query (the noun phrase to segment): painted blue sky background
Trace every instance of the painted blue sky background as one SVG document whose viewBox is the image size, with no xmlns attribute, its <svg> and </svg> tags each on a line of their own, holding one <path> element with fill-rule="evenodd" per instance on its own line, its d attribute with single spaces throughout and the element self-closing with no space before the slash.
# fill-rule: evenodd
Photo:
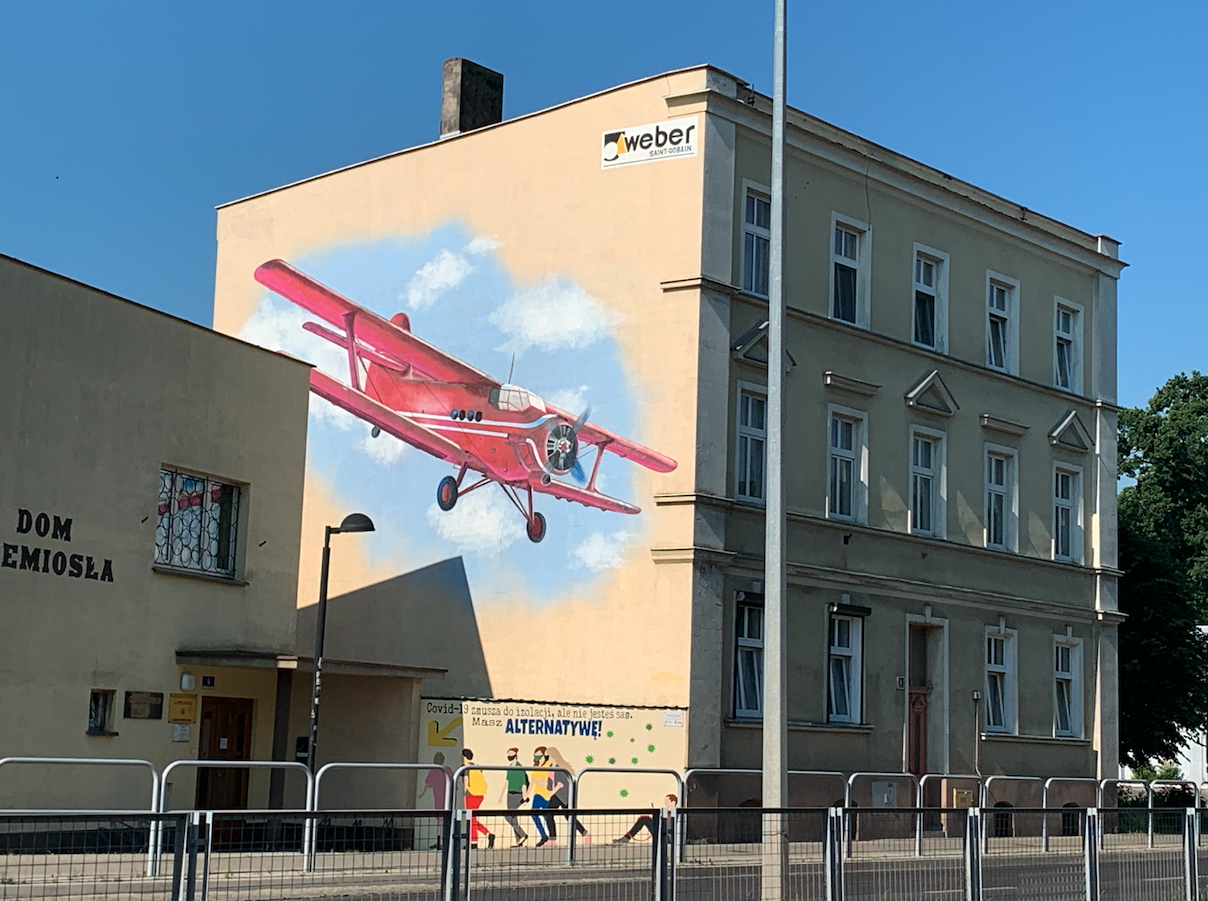
<svg viewBox="0 0 1208 901">
<path fill-rule="evenodd" d="M 631 436 L 635 427 L 635 398 L 613 332 L 620 315 L 602 298 L 595 298 L 556 272 L 534 284 L 516 285 L 497 257 L 498 241 L 492 236 L 474 235 L 452 222 L 426 235 L 339 246 L 288 262 L 380 316 L 406 311 L 417 335 L 492 376 L 506 381 L 515 356 L 513 382 L 576 414 L 591 405 L 591 420 Z M 368 425 L 312 394 L 307 465 L 322 475 L 348 509 L 371 509 L 379 534 L 365 547 L 372 560 L 400 573 L 459 555 L 463 558 L 472 594 L 478 602 L 563 598 L 620 564 L 640 536 L 642 517 L 608 513 L 538 495 L 534 504 L 547 518 L 547 537 L 537 546 L 524 535 L 524 520 L 496 485 L 487 485 L 461 498 L 451 512 L 440 511 L 434 502 L 437 482 L 456 469 L 385 434 L 372 439 Z M 267 289 L 256 311 L 239 335 L 247 340 L 312 361 L 329 374 L 348 382 L 346 352 L 300 328 L 313 316 Z M 632 464 L 606 454 L 596 487 L 632 502 Z"/>
<path fill-rule="evenodd" d="M 441 61 L 463 55 L 505 73 L 505 115 L 512 117 L 624 82 L 686 65 L 711 62 L 769 91 L 772 2 L 610 0 L 606 5 L 557 2 L 282 2 L 181 4 L 48 2 L 3 4 L 0 22 L 0 251 L 208 325 L 212 318 L 215 204 L 433 139 L 437 133 Z M 1172 372 L 1203 366 L 1208 300 L 1199 268 L 1203 211 L 1208 205 L 1208 115 L 1207 4 L 1193 0 L 975 3 L 947 0 L 805 3 L 789 0 L 789 101 L 802 109 L 1047 215 L 1124 241 L 1122 255 L 1132 264 L 1120 284 L 1120 400 L 1141 404 Z"/>
</svg>

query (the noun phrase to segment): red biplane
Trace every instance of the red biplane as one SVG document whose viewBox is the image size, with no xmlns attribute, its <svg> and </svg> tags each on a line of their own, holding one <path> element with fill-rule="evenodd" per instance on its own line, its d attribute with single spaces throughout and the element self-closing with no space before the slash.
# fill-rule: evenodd
<svg viewBox="0 0 1208 901">
<path fill-rule="evenodd" d="M 675 469 L 676 461 L 587 421 L 587 412 L 577 416 L 553 406 L 519 386 L 503 384 L 412 334 L 408 316 L 400 311 L 387 320 L 363 308 L 279 259 L 258 266 L 254 276 L 258 282 L 341 330 L 337 332 L 310 321 L 303 328 L 347 350 L 350 382 L 347 386 L 316 368 L 311 371 L 311 391 L 372 425 L 375 438 L 382 431 L 459 468 L 456 476 L 445 476 L 437 486 L 437 503 L 442 510 L 452 510 L 459 496 L 496 481 L 525 518 L 529 540 L 540 543 L 546 532 L 545 516 L 533 509 L 533 491 L 598 509 L 629 514 L 640 513 L 639 507 L 597 492 L 595 484 L 603 454 L 607 451 L 661 473 Z M 589 477 L 584 475 L 580 458 L 580 445 L 595 446 L 595 456 Z M 472 469 L 482 477 L 463 488 L 464 476 Z M 586 484 L 580 487 L 555 478 L 570 474 Z"/>
</svg>

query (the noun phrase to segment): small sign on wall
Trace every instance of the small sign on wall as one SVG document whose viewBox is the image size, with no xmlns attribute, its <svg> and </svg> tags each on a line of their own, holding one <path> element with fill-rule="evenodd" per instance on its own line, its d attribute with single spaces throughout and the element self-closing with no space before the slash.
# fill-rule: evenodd
<svg viewBox="0 0 1208 901">
<path fill-rule="evenodd" d="M 189 724 L 172 724 L 172 742 L 188 742 L 190 739 L 190 734 L 191 728 Z"/>
<path fill-rule="evenodd" d="M 163 718 L 163 704 L 164 696 L 162 692 L 126 691 L 125 695 L 124 708 L 124 718 L 131 719 L 151 719 L 158 720 Z"/>
<path fill-rule="evenodd" d="M 169 723 L 192 723 L 196 721 L 197 707 L 197 695 L 192 694 L 172 693 L 169 697 L 169 712 L 168 717 Z"/>
</svg>

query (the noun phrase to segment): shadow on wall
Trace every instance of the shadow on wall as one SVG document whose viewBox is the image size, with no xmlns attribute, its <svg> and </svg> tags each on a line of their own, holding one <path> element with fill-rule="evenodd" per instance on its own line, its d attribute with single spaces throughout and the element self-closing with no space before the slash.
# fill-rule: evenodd
<svg viewBox="0 0 1208 901">
<path fill-rule="evenodd" d="M 441 696 L 492 697 L 492 691 L 473 602 L 461 557 L 456 557 L 329 599 L 324 652 L 327 658 L 448 669 L 448 676 L 424 690 L 431 691 L 438 685 Z M 297 610 L 298 653 L 308 657 L 313 653 L 317 603 Z"/>
</svg>

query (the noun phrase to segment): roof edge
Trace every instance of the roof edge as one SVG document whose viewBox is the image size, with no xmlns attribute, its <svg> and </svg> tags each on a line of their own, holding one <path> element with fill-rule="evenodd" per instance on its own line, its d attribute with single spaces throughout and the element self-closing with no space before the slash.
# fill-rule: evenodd
<svg viewBox="0 0 1208 901">
<path fill-rule="evenodd" d="M 271 350 L 154 307 L 141 303 L 71 277 L 36 265 L 4 253 L 0 251 L 0 261 L 10 262 L 29 270 L 75 286 L 80 287 L 105 297 L 204 332 L 217 338 L 235 343 L 278 358 L 282 358 L 307 368 L 313 368 L 313 364 L 283 353 Z"/>
<path fill-rule="evenodd" d="M 304 184 L 388 159 L 434 146 L 446 144 L 521 121 L 549 113 L 619 91 L 667 77 L 697 70 L 712 70 L 734 79 L 741 84 L 747 84 L 741 78 L 709 64 L 703 63 L 659 73 L 607 88 L 579 97 L 482 127 L 398 150 L 304 178 L 219 204 L 214 209 L 220 210 Z"/>
</svg>

